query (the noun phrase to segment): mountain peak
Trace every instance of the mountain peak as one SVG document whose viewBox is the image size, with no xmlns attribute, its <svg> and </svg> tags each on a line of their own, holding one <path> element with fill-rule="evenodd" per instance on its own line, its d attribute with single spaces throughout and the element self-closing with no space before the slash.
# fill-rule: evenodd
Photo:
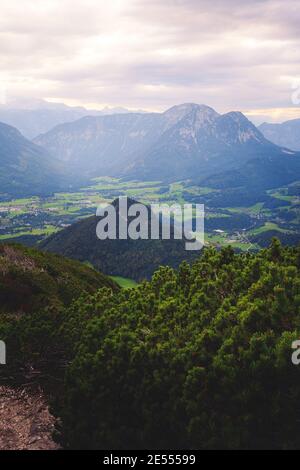
<svg viewBox="0 0 300 470">
<path fill-rule="evenodd" d="M 249 122 L 249 120 L 242 112 L 238 111 L 232 111 L 225 114 L 223 115 L 226 116 L 227 116 L 234 120 L 235 122 L 246 123 L 250 124 L 250 125 L 254 126 L 250 120 Z"/>
<path fill-rule="evenodd" d="M 191 117 L 202 125 L 204 122 L 210 123 L 214 121 L 219 115 L 214 109 L 208 106 L 201 104 L 201 105 L 193 103 L 184 103 L 182 104 L 176 105 L 167 110 L 163 114 L 167 119 L 169 125 L 172 125 L 186 117 Z"/>
<path fill-rule="evenodd" d="M 136 114 L 127 114 L 113 118 L 91 116 L 75 123 L 61 126 L 34 141 L 47 149 L 63 162 L 70 162 L 76 172 L 92 177 L 107 174 L 136 179 L 156 180 L 187 179 L 199 174 L 210 175 L 224 168 L 229 169 L 238 167 L 244 162 L 251 159 L 276 154 L 279 158 L 284 155 L 283 151 L 267 141 L 259 130 L 240 112 L 236 111 L 221 115 L 208 106 L 194 103 L 183 103 L 173 107 L 162 113 Z"/>
<path fill-rule="evenodd" d="M 172 106 L 172 107 L 167 110 L 163 113 L 164 115 L 177 114 L 185 115 L 190 113 L 191 112 L 206 112 L 213 113 L 217 115 L 219 114 L 212 108 L 208 106 L 203 104 L 189 103 L 183 103 L 181 104 Z"/>
<path fill-rule="evenodd" d="M 245 143 L 250 141 L 254 142 L 265 143 L 265 139 L 263 135 L 255 126 L 242 112 L 236 111 L 231 111 L 221 116 L 219 125 L 220 125 L 223 132 L 226 132 L 226 139 L 242 143 Z"/>
</svg>

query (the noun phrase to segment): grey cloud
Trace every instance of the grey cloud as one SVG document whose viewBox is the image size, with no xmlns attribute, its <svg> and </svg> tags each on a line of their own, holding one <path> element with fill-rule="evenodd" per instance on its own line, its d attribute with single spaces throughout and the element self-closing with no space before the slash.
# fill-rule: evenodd
<svg viewBox="0 0 300 470">
<path fill-rule="evenodd" d="M 8 93 L 20 95 L 33 95 L 39 98 L 50 97 L 63 100 L 77 100 L 78 104 L 94 103 L 154 109 L 161 109 L 181 101 L 202 101 L 221 110 L 290 107 L 291 81 L 293 77 L 300 77 L 300 47 L 299 30 L 300 16 L 298 0 L 256 0 L 249 2 L 241 0 L 117 0 L 109 4 L 103 0 L 46 0 L 42 2 L 23 0 L 21 8 L 19 0 L 0 0 L 1 13 L 0 24 L 0 80 L 8 82 Z"/>
</svg>

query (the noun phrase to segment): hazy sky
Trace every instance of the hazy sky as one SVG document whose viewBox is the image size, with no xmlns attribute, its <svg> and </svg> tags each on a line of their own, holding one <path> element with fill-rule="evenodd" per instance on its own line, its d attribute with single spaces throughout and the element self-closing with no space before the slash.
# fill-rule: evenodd
<svg viewBox="0 0 300 470">
<path fill-rule="evenodd" d="M 300 0 L 294 0 L 48 0 L 0 0 L 0 95 L 3 99 L 5 89 L 7 99 L 15 97 L 44 98 L 69 104 L 100 108 L 106 105 L 161 110 L 182 102 L 206 103 L 221 112 L 236 109 L 246 112 L 254 119 L 282 120 L 300 116 Z"/>
</svg>

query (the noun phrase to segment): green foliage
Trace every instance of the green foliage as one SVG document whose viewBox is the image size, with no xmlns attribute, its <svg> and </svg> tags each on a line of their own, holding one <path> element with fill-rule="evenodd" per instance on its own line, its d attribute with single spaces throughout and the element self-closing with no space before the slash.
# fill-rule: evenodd
<svg viewBox="0 0 300 470">
<path fill-rule="evenodd" d="M 181 240 L 172 238 L 169 240 L 157 239 L 159 240 L 145 239 L 134 240 L 130 239 L 123 240 L 119 239 L 115 240 L 111 239 L 101 240 L 97 239 L 96 230 L 100 218 L 95 216 L 86 218 L 55 234 L 44 240 L 40 245 L 41 249 L 84 262 L 88 261 L 100 271 L 111 276 L 119 276 L 139 282 L 145 279 L 150 279 L 153 273 L 162 265 L 167 265 L 177 268 L 183 260 L 191 261 L 199 256 L 197 251 L 187 251 L 185 248 L 185 240 Z M 115 200 L 113 204 L 118 204 Z"/>
<path fill-rule="evenodd" d="M 55 411 L 62 419 L 62 442 L 65 448 L 90 449 L 163 449 L 268 448 L 294 449 L 300 446 L 298 427 L 300 416 L 300 369 L 291 363 L 291 343 L 300 337 L 300 247 L 283 247 L 275 239 L 269 248 L 255 254 L 235 254 L 231 247 L 221 250 L 205 249 L 201 257 L 191 266 L 184 262 L 177 271 L 167 266 L 161 267 L 153 276 L 151 282 L 143 282 L 134 289 L 122 289 L 116 292 L 108 285 L 93 293 L 77 297 L 68 307 L 50 308 L 38 314 L 25 315 L 11 328 L 3 320 L 0 332 L 9 337 L 9 342 L 22 352 L 22 358 L 34 362 L 52 356 L 54 375 L 59 359 L 68 364 L 65 375 L 64 387 L 57 392 Z"/>
<path fill-rule="evenodd" d="M 0 314 L 10 314 L 19 315 L 25 313 L 34 313 L 46 307 L 54 307 L 58 308 L 69 304 L 75 298 L 86 292 L 92 293 L 104 285 L 117 290 L 116 284 L 110 279 L 96 271 L 76 261 L 72 261 L 56 255 L 41 252 L 35 249 L 13 244 L 0 245 Z"/>
<path fill-rule="evenodd" d="M 137 286 L 137 284 L 134 280 L 118 276 L 111 276 L 111 277 L 120 287 L 125 288 L 133 288 Z"/>
<path fill-rule="evenodd" d="M 24 375 L 24 370 L 37 370 L 57 376 L 69 357 L 68 352 L 69 344 L 66 339 L 63 343 L 59 333 L 64 321 L 64 307 L 81 297 L 91 295 L 103 287 L 109 292 L 118 291 L 119 287 L 114 281 L 98 272 L 76 261 L 69 260 L 60 256 L 41 252 L 35 249 L 22 247 L 20 244 L 0 245 L 0 339 L 6 341 L 8 352 L 8 362 L 6 368 L 1 370 L 1 375 L 14 377 Z M 75 326 L 79 329 L 79 323 Z"/>
<path fill-rule="evenodd" d="M 300 444 L 298 429 L 300 392 L 299 369 L 291 364 L 291 342 L 299 336 L 300 290 L 299 267 L 299 248 L 283 248 L 275 240 L 270 248 L 256 255 L 235 253 L 229 248 L 218 252 L 209 249 L 191 268 L 185 262 L 177 272 L 165 266 L 155 273 L 151 282 L 143 284 L 132 290 L 123 290 L 116 296 L 108 296 L 102 291 L 90 298 L 89 303 L 79 300 L 66 311 L 65 336 L 72 336 L 74 358 L 67 372 L 65 388 L 65 401 L 62 412 L 64 427 L 64 445 L 77 448 L 264 448 L 297 448 Z"/>
</svg>

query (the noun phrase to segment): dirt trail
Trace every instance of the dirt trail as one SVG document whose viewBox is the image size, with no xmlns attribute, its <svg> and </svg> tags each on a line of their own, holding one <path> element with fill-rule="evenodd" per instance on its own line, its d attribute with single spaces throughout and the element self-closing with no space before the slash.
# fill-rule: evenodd
<svg viewBox="0 0 300 470">
<path fill-rule="evenodd" d="M 15 389 L 5 386 L 0 386 L 0 450 L 55 450 L 60 447 L 53 441 L 52 436 L 55 424 L 55 419 L 50 413 L 44 397 L 41 392 L 33 392 L 22 389 Z"/>
</svg>

